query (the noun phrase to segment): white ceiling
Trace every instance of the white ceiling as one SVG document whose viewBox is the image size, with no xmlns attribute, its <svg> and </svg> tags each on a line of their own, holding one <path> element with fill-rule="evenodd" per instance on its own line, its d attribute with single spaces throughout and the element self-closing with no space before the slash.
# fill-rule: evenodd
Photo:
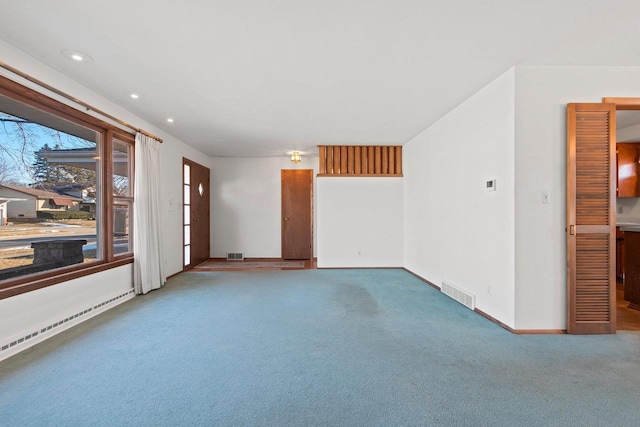
<svg viewBox="0 0 640 427">
<path fill-rule="evenodd" d="M 640 24 L 640 1 L 636 0 L 330 0 L 326 1 L 282 0 L 169 0 L 51 1 L 0 0 L 0 38 L 96 91 L 207 154 L 219 156 L 274 156 L 296 149 L 312 152 L 317 144 L 403 144 L 513 65 L 640 65 Z M 85 51 L 95 59 L 92 64 L 77 64 L 59 54 L 64 49 Z M 141 94 L 135 101 L 127 97 L 132 91 Z M 173 124 L 166 123 L 167 116 L 176 117 Z"/>
<path fill-rule="evenodd" d="M 634 111 L 616 111 L 616 127 L 619 131 L 619 129 L 624 129 L 629 127 L 636 126 L 640 123 L 640 111 L 632 110 Z"/>
</svg>

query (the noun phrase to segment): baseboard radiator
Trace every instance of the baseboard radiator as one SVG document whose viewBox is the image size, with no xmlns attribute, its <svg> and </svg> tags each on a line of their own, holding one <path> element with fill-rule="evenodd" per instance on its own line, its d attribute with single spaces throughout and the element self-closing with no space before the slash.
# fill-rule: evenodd
<svg viewBox="0 0 640 427">
<path fill-rule="evenodd" d="M 442 280 L 441 292 L 469 308 L 472 310 L 475 310 L 476 299 L 475 295 L 457 286 L 452 284 Z"/>
<path fill-rule="evenodd" d="M 227 255 L 227 260 L 230 261 L 243 261 L 244 259 L 243 253 L 238 253 L 228 252 Z"/>
<path fill-rule="evenodd" d="M 13 339 L 5 343 L 0 343 L 0 360 L 4 359 L 42 341 L 79 323 L 129 299 L 135 296 L 134 289 L 129 290 L 129 291 L 119 294 L 99 303 L 92 305 L 69 316 L 39 328 L 28 333 L 23 336 Z"/>
</svg>

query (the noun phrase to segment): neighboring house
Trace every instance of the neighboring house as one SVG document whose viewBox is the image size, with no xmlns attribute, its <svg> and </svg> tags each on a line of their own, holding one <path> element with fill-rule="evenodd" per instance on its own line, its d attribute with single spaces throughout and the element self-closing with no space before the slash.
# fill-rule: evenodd
<svg viewBox="0 0 640 427">
<path fill-rule="evenodd" d="M 11 202 L 16 202 L 23 201 L 27 200 L 23 198 L 18 198 L 0 197 L 0 226 L 7 225 L 8 221 L 8 204 Z"/>
<path fill-rule="evenodd" d="M 96 215 L 96 192 L 94 188 L 86 188 L 80 184 L 60 184 L 56 185 L 53 185 L 42 188 L 42 190 L 51 191 L 60 194 L 61 196 L 70 197 L 81 200 L 78 205 L 78 210 L 89 212 L 94 215 Z"/>
<path fill-rule="evenodd" d="M 37 211 L 54 210 L 78 210 L 82 199 L 49 191 L 30 188 L 22 186 L 0 185 L 0 198 L 5 199 L 9 198 L 14 199 L 23 199 L 13 201 L 7 205 L 6 213 L 8 218 L 37 218 Z"/>
</svg>

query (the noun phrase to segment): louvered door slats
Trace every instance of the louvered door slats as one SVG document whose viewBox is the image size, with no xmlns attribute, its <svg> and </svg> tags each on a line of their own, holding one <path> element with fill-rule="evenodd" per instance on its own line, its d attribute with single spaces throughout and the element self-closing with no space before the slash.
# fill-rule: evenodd
<svg viewBox="0 0 640 427">
<path fill-rule="evenodd" d="M 604 104 L 569 104 L 567 120 L 568 143 L 567 150 L 567 189 L 568 193 L 567 214 L 568 279 L 568 333 L 615 333 L 614 305 L 615 289 L 613 280 L 615 256 L 613 230 L 614 213 L 613 206 L 615 199 L 612 194 L 614 174 L 612 160 L 614 145 L 615 106 Z"/>
</svg>

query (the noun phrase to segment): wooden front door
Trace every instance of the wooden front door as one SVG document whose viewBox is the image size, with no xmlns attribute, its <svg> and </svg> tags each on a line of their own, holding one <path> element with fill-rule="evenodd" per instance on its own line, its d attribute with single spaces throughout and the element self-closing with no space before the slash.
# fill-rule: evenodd
<svg viewBox="0 0 640 427">
<path fill-rule="evenodd" d="M 568 278 L 567 301 L 567 332 L 575 334 L 591 334 L 616 333 L 615 244 L 615 178 L 615 104 L 567 104 L 567 268 Z"/>
<path fill-rule="evenodd" d="M 183 240 L 184 252 L 183 263 L 184 269 L 188 269 L 210 259 L 210 169 L 184 158 L 183 163 L 183 203 L 184 207 L 183 216 Z"/>
<path fill-rule="evenodd" d="M 282 259 L 312 259 L 313 234 L 312 229 L 312 201 L 313 169 L 303 170 L 281 170 L 281 188 L 282 210 L 281 228 L 282 240 Z"/>
</svg>

